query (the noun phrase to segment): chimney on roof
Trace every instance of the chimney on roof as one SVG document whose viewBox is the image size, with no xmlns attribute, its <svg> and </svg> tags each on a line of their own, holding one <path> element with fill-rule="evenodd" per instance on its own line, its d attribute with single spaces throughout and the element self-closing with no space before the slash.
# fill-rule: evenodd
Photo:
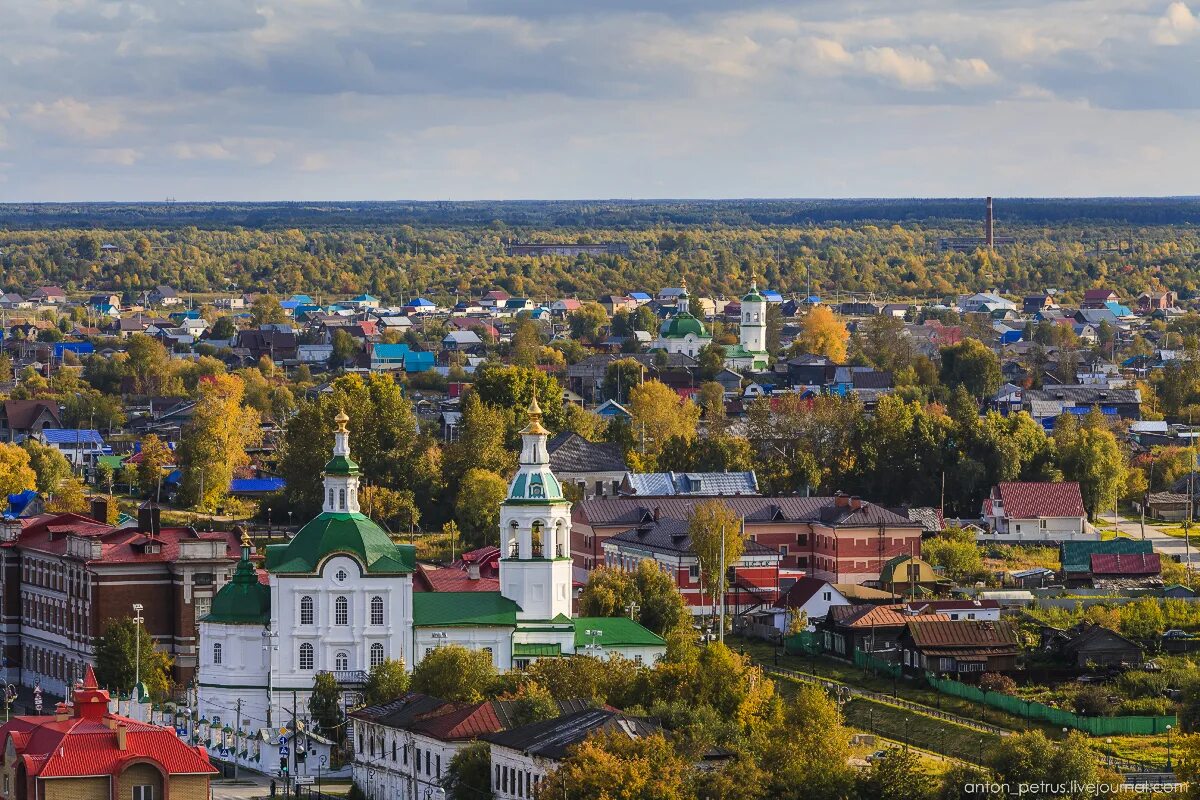
<svg viewBox="0 0 1200 800">
<path fill-rule="evenodd" d="M 468 579 L 474 581 L 480 580 L 481 575 L 479 563 L 471 563 L 467 565 L 467 570 L 466 570 Z"/>
<path fill-rule="evenodd" d="M 839 491 L 834 494 L 835 505 L 838 507 L 846 507 L 849 505 L 850 497 L 843 492 Z"/>
<path fill-rule="evenodd" d="M 652 514 L 654 521 L 658 521 L 660 517 L 660 506 L 655 506 L 653 510 L 653 514 Z"/>
<path fill-rule="evenodd" d="M 138 520 L 138 530 L 141 532 L 151 536 L 156 536 L 161 529 L 161 509 L 155 504 L 151 502 L 147 502 L 139 507 Z"/>
<path fill-rule="evenodd" d="M 127 748 L 127 726 L 123 723 L 119 723 L 116 728 L 117 749 L 124 752 Z"/>
<path fill-rule="evenodd" d="M 70 717 L 70 713 L 68 705 L 61 702 L 55 705 L 55 717 L 56 721 L 61 722 L 65 721 Z"/>
<path fill-rule="evenodd" d="M 986 199 L 985 224 L 984 234 L 987 248 L 991 249 L 994 245 L 994 225 L 993 198 L 989 196 Z"/>
<path fill-rule="evenodd" d="M 89 510 L 89 516 L 98 523 L 107 524 L 108 518 L 108 498 L 101 496 L 95 496 L 90 499 Z"/>
<path fill-rule="evenodd" d="M 853 510 L 858 510 L 862 508 L 864 504 L 863 500 L 858 496 L 851 496 L 849 499 L 849 507 Z"/>
</svg>

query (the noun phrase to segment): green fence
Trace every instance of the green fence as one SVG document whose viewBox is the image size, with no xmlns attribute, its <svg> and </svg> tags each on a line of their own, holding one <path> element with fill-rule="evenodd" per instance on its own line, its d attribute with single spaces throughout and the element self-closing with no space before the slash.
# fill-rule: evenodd
<svg viewBox="0 0 1200 800">
<path fill-rule="evenodd" d="M 894 677 L 898 677 L 902 674 L 900 665 L 877 657 L 872 656 L 861 650 L 856 649 L 854 655 L 854 662 L 856 666 Z"/>
<path fill-rule="evenodd" d="M 1042 720 L 1057 726 L 1074 728 L 1094 736 L 1119 735 L 1151 735 L 1165 732 L 1167 726 L 1178 727 L 1176 716 L 1084 716 L 1036 702 L 1025 700 L 998 692 L 983 691 L 977 687 L 927 674 L 928 683 L 938 691 L 975 702 L 986 704 L 1007 712 L 1030 719 Z"/>
<path fill-rule="evenodd" d="M 811 655 L 819 653 L 821 649 L 817 632 L 803 631 L 787 636 L 783 641 L 785 652 L 790 655 L 797 655 L 804 654 Z"/>
</svg>

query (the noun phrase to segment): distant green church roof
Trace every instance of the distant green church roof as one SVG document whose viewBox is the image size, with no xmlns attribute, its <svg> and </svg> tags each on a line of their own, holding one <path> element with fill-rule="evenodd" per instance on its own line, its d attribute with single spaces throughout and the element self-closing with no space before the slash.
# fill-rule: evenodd
<svg viewBox="0 0 1200 800">
<path fill-rule="evenodd" d="M 359 466 L 351 459 L 347 456 L 341 456 L 339 455 L 332 458 L 325 466 L 323 470 L 324 474 L 341 476 L 358 475 L 360 472 Z"/>
<path fill-rule="evenodd" d="M 256 567 L 247 559 L 240 560 L 230 581 L 217 592 L 212 601 L 210 611 L 203 621 L 228 624 L 246 624 L 267 625 L 270 621 L 270 588 L 259 582 Z"/>
<path fill-rule="evenodd" d="M 325 512 L 306 524 L 287 545 L 272 545 L 267 548 L 266 566 L 271 573 L 315 573 L 321 562 L 331 555 L 342 553 L 352 556 L 365 566 L 366 572 L 377 574 L 410 574 L 415 568 L 415 553 L 412 547 L 395 544 L 389 535 L 370 519 L 359 513 L 337 513 Z"/>
<path fill-rule="evenodd" d="M 571 620 L 575 629 L 575 647 L 578 652 L 593 643 L 593 637 L 588 635 L 588 631 L 599 631 L 601 635 L 594 638 L 594 643 L 602 647 L 643 646 L 665 646 L 665 640 L 628 617 L 579 617 Z"/>
<path fill-rule="evenodd" d="M 708 335 L 701 321 L 688 312 L 684 312 L 671 317 L 664 328 L 661 334 L 663 338 L 683 338 L 690 334 L 703 338 Z"/>
</svg>

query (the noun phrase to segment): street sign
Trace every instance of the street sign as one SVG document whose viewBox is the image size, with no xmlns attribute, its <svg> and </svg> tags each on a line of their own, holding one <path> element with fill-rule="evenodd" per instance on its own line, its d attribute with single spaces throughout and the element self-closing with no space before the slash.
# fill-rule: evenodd
<svg viewBox="0 0 1200 800">
<path fill-rule="evenodd" d="M 308 785 L 313 785 L 315 782 L 315 778 L 312 776 L 295 776 L 294 783 L 301 786 Z"/>
<path fill-rule="evenodd" d="M 288 741 L 288 737 L 285 735 L 281 735 L 279 739 L 279 743 L 281 746 L 286 745 Z"/>
<path fill-rule="evenodd" d="M 286 745 L 279 748 L 279 755 L 287 757 L 290 753 L 290 749 Z"/>
<path fill-rule="evenodd" d="M 35 686 L 34 691 L 34 706 L 36 711 L 40 713 L 43 707 L 43 703 L 42 692 L 39 681 Z"/>
</svg>

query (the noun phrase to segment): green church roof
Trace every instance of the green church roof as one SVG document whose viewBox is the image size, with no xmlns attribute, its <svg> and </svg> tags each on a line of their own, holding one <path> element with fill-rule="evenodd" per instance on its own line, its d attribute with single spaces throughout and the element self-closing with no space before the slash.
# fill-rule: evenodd
<svg viewBox="0 0 1200 800">
<path fill-rule="evenodd" d="M 755 290 L 753 290 L 749 293 L 741 298 L 741 303 L 754 302 L 759 303 L 766 302 L 764 297 Z"/>
<path fill-rule="evenodd" d="M 273 573 L 315 573 L 321 562 L 331 555 L 342 553 L 352 556 L 363 564 L 367 573 L 378 574 L 398 574 L 411 573 L 415 568 L 414 548 L 396 545 L 388 534 L 369 518 L 359 513 L 337 513 L 325 512 L 306 524 L 287 545 L 272 545 L 267 548 L 266 568 Z"/>
<path fill-rule="evenodd" d="M 708 335 L 701 321 L 689 313 L 684 312 L 671 317 L 664 328 L 662 334 L 663 338 L 683 338 L 689 334 L 702 338 Z"/>
<path fill-rule="evenodd" d="M 499 592 L 415 592 L 413 596 L 414 627 L 486 626 L 516 627 L 516 616 L 520 608 L 515 602 L 505 597 Z"/>
<path fill-rule="evenodd" d="M 342 456 L 338 455 L 333 457 L 325 466 L 323 472 L 327 475 L 358 475 L 360 470 L 357 464 L 347 456 Z"/>
<path fill-rule="evenodd" d="M 239 563 L 230 581 L 217 592 L 212 601 L 210 611 L 203 621 L 227 624 L 245 624 L 268 625 L 270 621 L 270 590 L 268 586 L 260 583 L 255 566 L 248 560 L 242 559 Z"/>
<path fill-rule="evenodd" d="M 628 617 L 582 617 L 571 620 L 575 628 L 575 647 L 578 652 L 593 643 L 593 638 L 586 633 L 590 630 L 597 630 L 601 632 L 600 636 L 595 638 L 595 643 L 603 647 L 642 646 L 665 646 L 665 640 Z"/>
</svg>

